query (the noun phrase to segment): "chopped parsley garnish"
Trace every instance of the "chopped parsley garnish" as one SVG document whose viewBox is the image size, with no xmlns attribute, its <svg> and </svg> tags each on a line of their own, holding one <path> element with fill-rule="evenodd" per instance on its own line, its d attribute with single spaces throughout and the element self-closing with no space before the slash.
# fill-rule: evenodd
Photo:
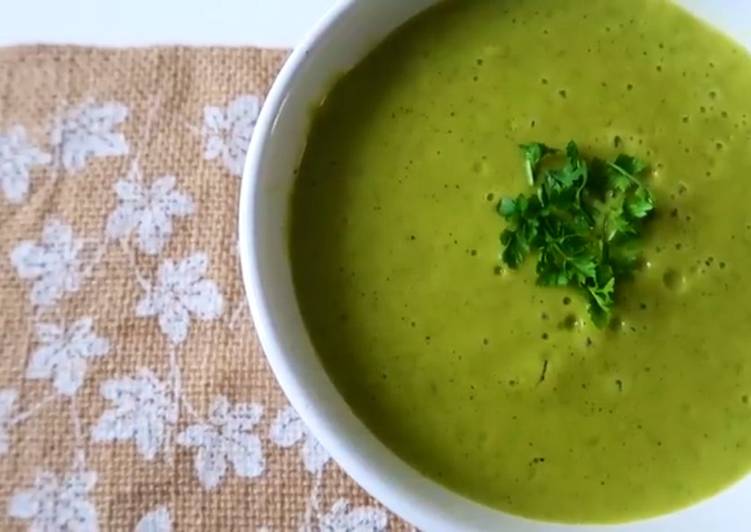
<svg viewBox="0 0 751 532">
<path fill-rule="evenodd" d="M 564 152 L 539 143 L 521 145 L 525 160 L 528 180 L 534 191 L 527 195 L 519 195 L 516 199 L 504 198 L 498 203 L 497 210 L 510 224 L 501 236 L 503 263 L 515 270 L 532 254 L 537 254 L 537 280 L 540 285 L 575 287 L 587 298 L 589 313 L 594 324 L 601 328 L 609 323 L 614 309 L 616 288 L 622 280 L 631 276 L 637 267 L 639 256 L 639 240 L 644 224 L 655 209 L 654 198 L 642 180 L 648 169 L 647 163 L 622 153 L 612 162 L 596 159 L 587 160 L 581 156 L 576 143 L 570 141 Z"/>
</svg>

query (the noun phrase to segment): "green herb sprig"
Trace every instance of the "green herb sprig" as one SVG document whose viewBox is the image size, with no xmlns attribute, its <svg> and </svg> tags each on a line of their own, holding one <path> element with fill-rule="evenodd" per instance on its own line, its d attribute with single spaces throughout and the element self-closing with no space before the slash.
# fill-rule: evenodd
<svg viewBox="0 0 751 532">
<path fill-rule="evenodd" d="M 589 162 L 582 157 L 575 142 L 570 141 L 563 152 L 540 143 L 522 144 L 529 185 L 535 190 L 527 195 L 519 195 L 516 199 L 504 198 L 498 203 L 497 210 L 510 224 L 501 235 L 503 263 L 516 270 L 531 253 L 538 253 L 537 272 L 538 283 L 545 286 L 568 286 L 578 288 L 587 297 L 589 314 L 596 326 L 603 327 L 610 322 L 615 302 L 616 287 L 621 280 L 632 275 L 639 260 L 639 241 L 644 224 L 655 209 L 654 198 L 641 179 L 648 170 L 647 163 L 622 153 L 612 163 L 594 158 Z"/>
</svg>

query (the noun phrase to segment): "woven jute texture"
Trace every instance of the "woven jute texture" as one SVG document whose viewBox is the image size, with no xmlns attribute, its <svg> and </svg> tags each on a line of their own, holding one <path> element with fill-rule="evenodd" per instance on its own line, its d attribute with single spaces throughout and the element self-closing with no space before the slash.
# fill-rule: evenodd
<svg viewBox="0 0 751 532">
<path fill-rule="evenodd" d="M 240 277 L 236 226 L 242 159 L 263 98 L 288 53 L 258 49 L 166 48 L 124 50 L 65 47 L 23 47 L 0 50 L 0 530 L 17 530 L 399 530 L 408 528 L 363 492 L 337 468 L 291 410 L 267 366 L 252 325 Z"/>
</svg>

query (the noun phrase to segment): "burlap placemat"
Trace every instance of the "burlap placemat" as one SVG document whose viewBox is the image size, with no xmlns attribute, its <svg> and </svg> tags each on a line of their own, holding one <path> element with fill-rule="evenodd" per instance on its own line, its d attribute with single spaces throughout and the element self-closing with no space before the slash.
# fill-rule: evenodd
<svg viewBox="0 0 751 532">
<path fill-rule="evenodd" d="M 281 530 L 374 531 L 408 528 L 366 495 L 334 465 L 287 404 L 265 362 L 251 324 L 239 272 L 236 219 L 242 161 L 263 98 L 287 52 L 247 49 L 169 49 L 107 50 L 66 47 L 26 47 L 0 50 L 0 449 L 0 530 Z"/>
</svg>

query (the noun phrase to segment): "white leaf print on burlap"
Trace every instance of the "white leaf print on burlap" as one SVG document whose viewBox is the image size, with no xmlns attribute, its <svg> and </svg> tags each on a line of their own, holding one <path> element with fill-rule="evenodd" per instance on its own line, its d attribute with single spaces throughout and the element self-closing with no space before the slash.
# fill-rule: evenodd
<svg viewBox="0 0 751 532">
<path fill-rule="evenodd" d="M 333 505 L 330 511 L 320 518 L 319 525 L 320 532 L 382 532 L 386 530 L 388 525 L 388 516 L 386 512 L 379 508 L 368 506 L 357 507 L 350 509 L 350 503 L 344 499 L 339 499 Z"/>
<path fill-rule="evenodd" d="M 11 414 L 13 413 L 15 402 L 17 398 L 17 392 L 12 389 L 2 389 L 0 392 L 0 457 L 8 453 L 10 444 L 10 437 L 8 432 L 11 419 Z"/>
<path fill-rule="evenodd" d="M 163 176 L 156 179 L 150 187 L 129 179 L 120 179 L 114 187 L 118 198 L 118 205 L 108 218 L 106 232 L 108 238 L 114 240 L 125 239 L 135 230 L 137 235 L 137 246 L 143 252 L 150 255 L 156 255 L 163 249 L 173 230 L 172 217 L 184 217 L 194 213 L 194 204 L 190 196 L 175 189 L 176 180 L 175 176 Z"/>
<path fill-rule="evenodd" d="M 29 530 L 35 532 L 69 531 L 74 532 L 96 532 L 98 528 L 96 507 L 88 500 L 88 494 L 96 483 L 96 472 L 75 472 L 67 474 L 61 479 L 51 472 L 43 472 L 36 477 L 32 488 L 15 493 L 9 502 L 8 514 L 13 517 L 30 521 Z"/>
<path fill-rule="evenodd" d="M 261 419 L 264 407 L 256 404 L 238 404 L 233 408 L 225 397 L 219 396 L 212 403 L 208 423 L 192 424 L 176 437 L 179 445 L 198 448 L 194 460 L 194 467 L 199 481 L 203 487 L 210 490 L 218 486 L 224 477 L 230 463 L 233 467 L 238 476 L 248 478 L 256 477 L 264 473 L 265 461 L 261 442 L 258 436 L 250 432 Z"/>
<path fill-rule="evenodd" d="M 128 110 L 126 106 L 117 102 L 105 102 L 100 104 L 92 101 L 87 101 L 64 112 L 62 116 L 58 118 L 52 131 L 50 141 L 59 150 L 62 164 L 67 171 L 75 171 L 83 169 L 90 157 L 101 157 L 127 155 L 129 149 L 127 141 L 122 133 L 115 131 L 115 128 L 127 118 Z"/>
<path fill-rule="evenodd" d="M 202 132 L 205 144 L 204 156 L 205 160 L 212 160 L 220 157 L 225 167 L 235 176 L 241 176 L 243 171 L 245 157 L 249 144 L 260 110 L 260 99 L 254 95 L 241 95 L 231 102 L 226 109 L 208 105 L 204 109 L 204 121 Z"/>
<path fill-rule="evenodd" d="M 176 263 L 171 260 L 166 260 L 159 269 L 157 283 L 152 287 L 148 287 L 145 296 L 137 303 L 136 312 L 137 317 L 158 316 L 160 329 L 172 343 L 178 344 L 184 341 L 187 337 L 192 316 L 200 320 L 214 320 L 222 315 L 224 304 L 224 300 L 215 282 L 204 278 L 208 265 L 208 257 L 203 253 L 197 253 Z"/>
<path fill-rule="evenodd" d="M 104 356 L 109 352 L 109 342 L 105 339 L 97 336 L 93 331 L 93 320 L 89 316 L 75 322 L 67 330 L 63 327 L 54 324 L 40 323 L 36 325 L 36 332 L 37 340 L 41 345 L 32 353 L 31 358 L 26 370 L 26 377 L 32 379 L 52 379 L 55 389 L 60 393 L 66 395 L 74 395 L 83 382 L 87 367 L 87 360 Z"/>
<path fill-rule="evenodd" d="M 272 441 L 283 448 L 292 447 L 302 440 L 300 454 L 306 470 L 313 474 L 321 472 L 331 457 L 310 432 L 293 408 L 289 406 L 280 411 L 271 426 L 269 436 Z"/>
<path fill-rule="evenodd" d="M 83 241 L 75 238 L 70 226 L 53 218 L 45 224 L 40 242 L 26 241 L 20 243 L 11 251 L 10 258 L 12 263 L 21 279 L 33 281 L 30 297 L 33 306 L 52 306 L 66 293 L 73 293 L 79 289 L 82 275 L 82 262 L 78 255 L 84 246 Z"/>
<path fill-rule="evenodd" d="M 27 196 L 30 186 L 30 175 L 31 167 L 48 164 L 51 160 L 50 155 L 42 151 L 27 140 L 25 129 L 21 126 L 14 126 L 5 134 L 0 134 L 0 186 L 6 199 L 11 203 L 21 203 Z"/>
<path fill-rule="evenodd" d="M 159 506 L 159 507 L 145 515 L 141 518 L 135 528 L 135 532 L 172 532 L 172 523 L 169 511 L 165 506 Z"/>
<path fill-rule="evenodd" d="M 138 452 L 147 460 L 153 460 L 157 454 L 168 442 L 178 416 L 177 407 L 171 398 L 168 386 L 162 382 L 148 369 L 140 369 L 136 376 L 104 381 L 100 391 L 104 398 L 112 402 L 112 407 L 104 412 L 92 430 L 93 441 L 100 442 L 134 440 Z"/>
</svg>

